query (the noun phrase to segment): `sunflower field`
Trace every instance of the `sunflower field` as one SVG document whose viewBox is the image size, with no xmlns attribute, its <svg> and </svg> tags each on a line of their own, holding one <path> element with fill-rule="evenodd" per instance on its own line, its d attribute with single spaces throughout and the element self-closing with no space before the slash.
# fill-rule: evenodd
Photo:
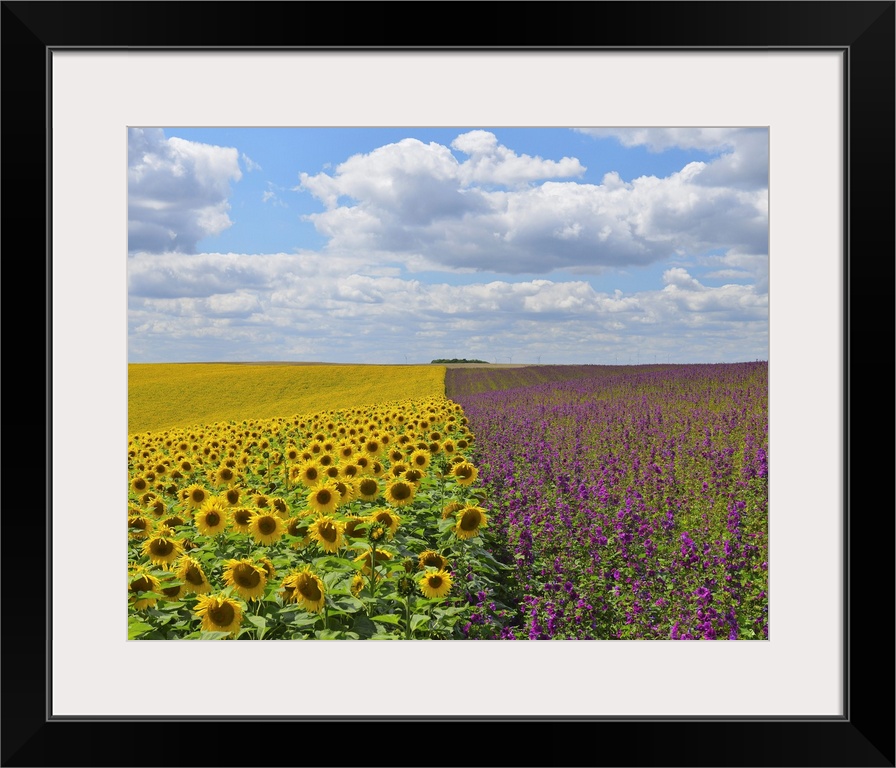
<svg viewBox="0 0 896 768">
<path fill-rule="evenodd" d="M 440 395 L 279 418 L 213 422 L 209 425 L 131 434 L 128 447 L 128 611 L 129 639 L 463 639 L 484 630 L 493 637 L 513 615 L 507 585 L 510 568 L 493 556 L 494 540 L 476 466 L 469 459 L 475 439 L 460 406 Z"/>
<path fill-rule="evenodd" d="M 180 363 L 176 364 L 128 364 L 128 434 L 224 421 L 234 418 L 273 418 L 288 414 L 323 411 L 444 394 L 445 366 L 425 366 L 202 363 Z"/>
</svg>

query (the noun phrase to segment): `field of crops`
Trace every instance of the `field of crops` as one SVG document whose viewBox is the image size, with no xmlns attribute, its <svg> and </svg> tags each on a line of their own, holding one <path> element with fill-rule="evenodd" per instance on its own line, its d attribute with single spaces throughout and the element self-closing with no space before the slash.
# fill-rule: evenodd
<svg viewBox="0 0 896 768">
<path fill-rule="evenodd" d="M 767 363 L 628 367 L 596 366 L 535 367 L 500 371 L 455 369 L 447 372 L 446 393 L 461 405 L 477 438 L 474 454 L 488 498 L 492 524 L 505 549 L 498 557 L 513 564 L 519 613 L 513 636 L 533 638 L 710 639 L 763 639 L 768 637 L 768 412 Z"/>
<path fill-rule="evenodd" d="M 768 637 L 767 497 L 768 493 L 767 364 L 708 366 L 550 366 L 504 367 L 187 365 L 130 366 L 128 456 L 128 603 L 130 639 L 762 639 Z"/>
<path fill-rule="evenodd" d="M 129 364 L 128 369 L 128 433 L 132 434 L 176 427 L 187 427 L 234 419 L 266 419 L 288 415 L 369 405 L 407 398 L 421 398 L 444 393 L 445 368 L 441 366 L 422 366 L 243 364 L 210 363 L 206 364 Z"/>
</svg>

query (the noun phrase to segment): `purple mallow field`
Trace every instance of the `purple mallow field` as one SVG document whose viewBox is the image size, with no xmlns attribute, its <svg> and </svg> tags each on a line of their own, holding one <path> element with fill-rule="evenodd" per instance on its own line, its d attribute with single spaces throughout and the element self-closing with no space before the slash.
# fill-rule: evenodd
<svg viewBox="0 0 896 768">
<path fill-rule="evenodd" d="M 496 559 L 511 565 L 512 611 L 494 609 L 485 596 L 467 631 L 469 637 L 521 639 L 768 639 L 768 367 L 766 362 L 708 365 L 582 366 L 535 366 L 509 369 L 457 368 L 446 372 L 446 395 L 462 406 L 476 439 L 474 459 L 487 495 Z"/>
</svg>

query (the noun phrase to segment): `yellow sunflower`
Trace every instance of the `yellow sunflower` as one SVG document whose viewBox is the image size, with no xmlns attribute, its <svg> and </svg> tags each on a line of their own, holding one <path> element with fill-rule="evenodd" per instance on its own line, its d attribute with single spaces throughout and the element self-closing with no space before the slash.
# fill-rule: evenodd
<svg viewBox="0 0 896 768">
<path fill-rule="evenodd" d="M 189 592 L 194 592 L 198 594 L 210 592 L 211 586 L 201 564 L 197 560 L 185 554 L 180 560 L 177 569 L 174 571 L 177 578 L 184 582 Z"/>
<path fill-rule="evenodd" d="M 388 530 L 388 538 L 392 539 L 396 532 L 400 522 L 400 517 L 393 512 L 384 509 L 373 512 L 367 519 L 370 522 L 379 522 L 386 526 Z"/>
<path fill-rule="evenodd" d="M 183 490 L 183 497 L 190 507 L 194 509 L 198 509 L 210 499 L 211 495 L 209 491 L 199 484 L 192 484 Z"/>
<path fill-rule="evenodd" d="M 232 586 L 241 597 L 248 601 L 256 600 L 263 595 L 267 580 L 266 572 L 263 566 L 259 565 L 248 557 L 240 560 L 234 559 L 226 561 L 226 567 L 223 574 L 224 580 L 228 586 Z"/>
<path fill-rule="evenodd" d="M 314 520 L 308 527 L 308 532 L 312 539 L 318 542 L 327 553 L 332 553 L 337 552 L 344 542 L 344 523 L 338 521 L 327 515 L 324 515 Z"/>
<path fill-rule="evenodd" d="M 141 610 L 145 608 L 154 606 L 159 598 L 149 597 L 137 599 L 137 595 L 142 592 L 153 592 L 158 593 L 160 589 L 160 581 L 145 568 L 140 566 L 135 566 L 129 569 L 128 582 L 129 601 L 132 607 L 137 610 Z"/>
<path fill-rule="evenodd" d="M 378 497 L 380 493 L 380 488 L 378 480 L 374 477 L 366 476 L 357 480 L 355 486 L 358 498 L 367 501 L 375 501 Z"/>
<path fill-rule="evenodd" d="M 347 479 L 343 480 L 336 480 L 333 484 L 333 486 L 339 494 L 340 497 L 337 503 L 337 507 L 349 504 L 356 496 L 356 489 L 354 481 Z"/>
<path fill-rule="evenodd" d="M 269 545 L 279 540 L 286 531 L 286 526 L 283 520 L 277 512 L 272 510 L 264 512 L 258 512 L 252 516 L 249 525 L 249 531 L 253 539 L 258 543 L 262 545 Z"/>
<path fill-rule="evenodd" d="M 356 573 L 353 577 L 351 582 L 350 591 L 356 597 L 358 597 L 366 584 L 364 577 L 361 573 Z"/>
<path fill-rule="evenodd" d="M 235 507 L 240 504 L 242 493 L 240 487 L 230 487 L 222 494 L 221 498 L 228 506 Z"/>
<path fill-rule="evenodd" d="M 236 506 L 231 511 L 231 520 L 233 528 L 242 533 L 249 533 L 251 522 L 255 512 L 252 508 L 241 506 Z"/>
<path fill-rule="evenodd" d="M 243 610 L 239 602 L 222 594 L 212 596 L 200 594 L 193 612 L 202 619 L 202 629 L 211 632 L 227 632 L 232 636 L 236 634 L 242 622 Z"/>
<path fill-rule="evenodd" d="M 451 574 L 444 570 L 427 572 L 418 581 L 421 593 L 428 598 L 441 598 L 448 594 L 452 585 L 452 579 Z"/>
<path fill-rule="evenodd" d="M 144 541 L 142 548 L 143 554 L 148 556 L 152 563 L 166 567 L 180 556 L 184 550 L 181 542 L 174 538 L 170 529 L 166 528 L 157 531 Z"/>
<path fill-rule="evenodd" d="M 281 592 L 284 602 L 302 604 L 309 612 L 319 612 L 323 610 L 325 599 L 325 591 L 323 581 L 311 570 L 310 565 L 285 577 L 281 585 Z"/>
<path fill-rule="evenodd" d="M 404 472 L 403 479 L 413 484 L 415 488 L 419 488 L 424 474 L 425 473 L 421 470 L 412 467 Z"/>
<path fill-rule="evenodd" d="M 152 519 L 147 516 L 139 513 L 133 513 L 129 511 L 128 522 L 129 531 L 128 535 L 130 540 L 144 540 L 149 536 L 153 525 Z"/>
<path fill-rule="evenodd" d="M 363 538 L 367 536 L 367 519 L 359 517 L 352 517 L 345 521 L 343 533 L 344 537 L 348 539 Z"/>
<path fill-rule="evenodd" d="M 289 505 L 287 501 L 281 497 L 270 497 L 270 506 L 284 519 L 288 519 L 290 511 Z"/>
<path fill-rule="evenodd" d="M 397 462 L 393 462 L 390 467 L 388 474 L 393 478 L 400 478 L 411 467 L 408 463 L 401 461 Z"/>
<path fill-rule="evenodd" d="M 452 470 L 452 474 L 458 483 L 463 486 L 468 486 L 475 482 L 478 475 L 478 470 L 471 462 L 464 461 L 455 464 Z"/>
<path fill-rule="evenodd" d="M 370 438 L 363 443 L 362 450 L 369 457 L 376 457 L 380 455 L 383 448 L 383 444 L 375 438 Z"/>
<path fill-rule="evenodd" d="M 440 571 L 447 570 L 448 562 L 446 558 L 435 550 L 426 550 L 419 555 L 418 562 L 418 568 L 422 570 L 428 567 L 433 567 Z"/>
<path fill-rule="evenodd" d="M 357 477 L 361 474 L 361 467 L 356 463 L 352 462 L 339 465 L 341 477 L 348 480 L 351 480 Z"/>
<path fill-rule="evenodd" d="M 131 490 L 138 494 L 142 494 L 149 490 L 150 485 L 146 477 L 142 475 L 135 475 L 130 482 L 130 486 Z"/>
<path fill-rule="evenodd" d="M 146 507 L 148 512 L 158 518 L 166 514 L 167 512 L 167 506 L 164 499 L 152 493 L 147 493 L 141 498 L 141 502 Z"/>
<path fill-rule="evenodd" d="M 238 476 L 234 469 L 226 465 L 222 465 L 213 473 L 211 479 L 214 485 L 218 487 L 223 487 L 230 486 L 238 480 Z"/>
<path fill-rule="evenodd" d="M 371 551 L 368 550 L 354 558 L 354 562 L 361 564 L 361 571 L 364 575 L 371 576 Z M 376 566 L 379 567 L 389 560 L 393 559 L 393 555 L 386 550 L 376 549 Z"/>
<path fill-rule="evenodd" d="M 341 497 L 339 493 L 329 484 L 320 484 L 313 488 L 307 495 L 307 501 L 310 508 L 316 512 L 326 515 L 334 512 L 338 504 Z"/>
<path fill-rule="evenodd" d="M 216 498 L 210 498 L 199 510 L 194 517 L 194 521 L 198 530 L 202 535 L 209 536 L 215 536 L 221 533 L 226 529 L 227 523 L 227 509 L 224 503 L 220 500 Z"/>
<path fill-rule="evenodd" d="M 179 585 L 168 587 L 164 587 L 160 589 L 160 592 L 167 601 L 175 602 L 188 593 L 187 585 L 183 584 L 177 584 Z"/>
<path fill-rule="evenodd" d="M 412 467 L 422 471 L 426 470 L 431 461 L 431 455 L 428 450 L 417 449 L 410 456 L 408 462 Z"/>
<path fill-rule="evenodd" d="M 255 559 L 264 569 L 268 580 L 275 578 L 276 574 L 276 569 L 272 561 L 267 556 L 260 556 Z"/>
<path fill-rule="evenodd" d="M 404 506 L 413 502 L 415 493 L 415 489 L 413 484 L 404 480 L 399 479 L 388 483 L 385 492 L 385 498 L 388 503 L 395 506 Z"/>
<path fill-rule="evenodd" d="M 467 506 L 456 513 L 456 523 L 453 529 L 456 536 L 461 539 L 469 539 L 478 535 L 481 527 L 487 525 L 487 516 L 482 508 L 475 506 Z"/>
</svg>

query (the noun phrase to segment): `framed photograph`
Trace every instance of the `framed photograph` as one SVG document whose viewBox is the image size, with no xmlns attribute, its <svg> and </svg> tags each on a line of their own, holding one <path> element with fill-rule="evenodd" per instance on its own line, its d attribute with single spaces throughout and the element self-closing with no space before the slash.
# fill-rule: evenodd
<svg viewBox="0 0 896 768">
<path fill-rule="evenodd" d="M 201 746 L 232 723 L 306 724 L 330 737 L 342 729 L 406 722 L 417 755 L 423 730 L 478 721 L 499 733 L 474 758 L 484 764 L 894 766 L 893 658 L 876 650 L 891 639 L 893 580 L 891 505 L 855 467 L 871 445 L 862 427 L 881 422 L 878 392 L 856 388 L 869 340 L 893 325 L 894 2 L 522 3 L 511 10 L 538 45 L 326 45 L 309 32 L 284 29 L 286 7 L 344 24 L 345 5 L 224 2 L 215 6 L 216 24 L 203 23 L 212 6 L 200 3 L 3 2 L 6 238 L 27 222 L 47 237 L 41 277 L 46 287 L 46 434 L 15 454 L 45 456 L 46 506 L 40 530 L 8 505 L 4 548 L 6 608 L 3 765 L 137 765 L 164 760 L 147 734 L 164 731 L 165 754 L 187 765 L 251 765 L 294 761 L 295 744 L 288 734 L 261 755 L 256 738 L 223 738 L 221 750 Z M 118 521 L 127 413 L 128 128 L 133 127 L 471 127 L 626 129 L 756 128 L 768 131 L 770 478 L 770 639 L 756 642 L 493 642 L 412 644 L 128 642 L 123 633 Z M 352 28 L 395 28 L 411 7 L 389 3 L 351 6 Z M 504 20 L 510 6 L 431 4 L 431 11 L 472 11 L 483 25 Z M 300 735 L 303 764 L 334 764 L 327 742 Z M 875 257 L 874 276 L 860 281 L 851 266 L 866 253 Z M 380 759 L 361 747 L 337 761 L 367 766 Z M 588 728 L 585 758 L 559 748 Z M 382 764 L 402 764 L 400 739 L 383 753 Z M 135 749 L 131 762 L 120 752 L 121 733 Z M 26 571 L 32 580 L 25 596 L 15 586 Z M 45 579 L 35 560 L 45 538 Z"/>
</svg>

